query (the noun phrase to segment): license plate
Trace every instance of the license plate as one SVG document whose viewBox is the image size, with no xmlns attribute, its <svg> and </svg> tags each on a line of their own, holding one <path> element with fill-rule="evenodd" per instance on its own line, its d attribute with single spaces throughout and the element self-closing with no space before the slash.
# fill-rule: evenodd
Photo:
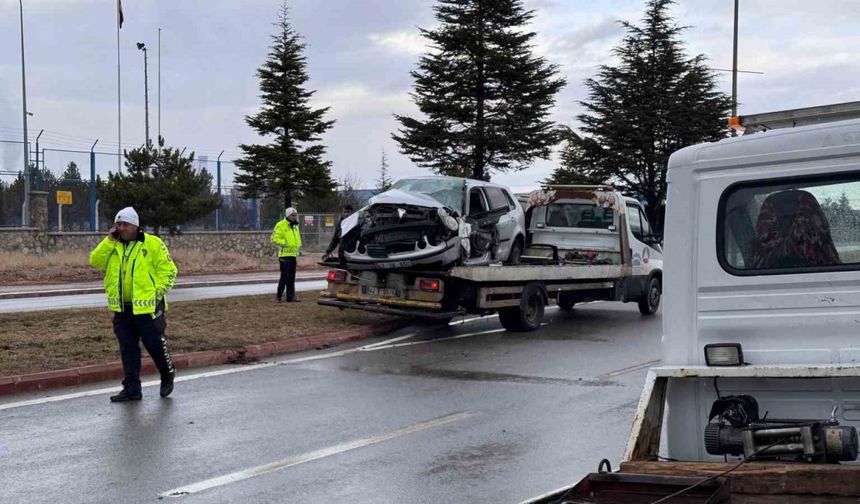
<svg viewBox="0 0 860 504">
<path fill-rule="evenodd" d="M 362 286 L 362 293 L 366 295 L 378 297 L 382 297 L 397 298 L 401 297 L 400 292 L 397 288 L 384 288 L 369 286 Z"/>
<path fill-rule="evenodd" d="M 376 265 L 381 269 L 393 269 L 406 268 L 411 266 L 412 262 L 408 260 L 402 261 L 380 262 Z"/>
</svg>

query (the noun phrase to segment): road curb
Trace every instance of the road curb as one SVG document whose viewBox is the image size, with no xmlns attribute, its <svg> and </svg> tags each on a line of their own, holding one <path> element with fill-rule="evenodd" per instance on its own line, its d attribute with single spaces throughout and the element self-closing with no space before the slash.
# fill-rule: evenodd
<svg viewBox="0 0 860 504">
<path fill-rule="evenodd" d="M 322 349 L 394 331 L 408 325 L 408 320 L 393 320 L 357 328 L 255 345 L 249 345 L 238 348 L 203 351 L 177 354 L 172 357 L 176 369 L 181 370 L 228 364 L 246 364 L 256 362 L 266 357 L 292 353 L 315 349 Z M 42 391 L 57 388 L 83 385 L 105 381 L 122 379 L 123 373 L 121 361 L 84 366 L 69 369 L 0 377 L 0 396 Z M 157 372 L 154 363 L 147 357 L 142 362 L 141 375 L 151 375 Z"/>
<path fill-rule="evenodd" d="M 96 294 L 105 292 L 103 287 L 92 287 L 90 288 L 49 290 L 45 291 L 26 291 L 18 292 L 0 293 L 0 300 L 18 299 L 40 297 L 45 297 L 86 294 Z M 174 289 L 243 285 L 248 285 L 277 282 L 279 278 L 276 277 L 269 279 L 232 280 L 191 282 L 179 283 L 174 286 Z M 297 283 L 311 281 L 324 280 L 327 274 L 321 273 L 318 275 L 299 277 L 295 278 Z"/>
</svg>

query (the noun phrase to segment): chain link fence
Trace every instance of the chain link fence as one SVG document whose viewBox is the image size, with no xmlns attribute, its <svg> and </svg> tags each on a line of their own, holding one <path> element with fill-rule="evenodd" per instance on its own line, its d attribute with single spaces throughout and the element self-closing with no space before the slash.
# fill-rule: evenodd
<svg viewBox="0 0 860 504">
<path fill-rule="evenodd" d="M 96 146 L 90 151 L 30 145 L 30 190 L 48 192 L 48 230 L 65 232 L 106 231 L 112 224 L 113 216 L 107 214 L 93 179 L 104 181 L 110 172 L 115 173 L 120 167 L 117 153 L 99 151 Z M 283 217 L 284 205 L 281 198 L 245 199 L 233 185 L 237 169 L 233 161 L 220 161 L 205 155 L 195 155 L 194 168 L 204 169 L 212 175 L 214 190 L 221 189 L 222 205 L 220 209 L 202 218 L 187 222 L 179 227 L 179 231 L 236 231 L 269 230 Z M 25 188 L 22 142 L 0 140 L 0 227 L 22 227 Z M 325 206 L 315 205 L 317 212 L 300 215 L 303 236 L 308 244 L 325 246 L 331 238 L 335 223 L 335 214 L 339 209 L 335 203 Z"/>
</svg>

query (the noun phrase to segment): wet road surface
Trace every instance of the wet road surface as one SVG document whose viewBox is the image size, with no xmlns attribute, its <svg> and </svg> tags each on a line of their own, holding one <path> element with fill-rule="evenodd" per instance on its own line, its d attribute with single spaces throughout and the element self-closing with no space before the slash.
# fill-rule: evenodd
<svg viewBox="0 0 860 504">
<path fill-rule="evenodd" d="M 642 317 L 634 304 L 596 303 L 576 308 L 571 314 L 548 310 L 547 324 L 535 333 L 506 333 L 495 318 L 472 320 L 450 326 L 409 328 L 355 345 L 291 355 L 260 364 L 189 371 L 179 376 L 173 397 L 159 399 L 156 383 L 145 388 L 142 403 L 110 404 L 105 385 L 0 400 L 0 502 L 150 502 L 205 503 L 219 502 L 376 503 L 514 503 L 576 481 L 608 457 L 617 468 L 648 365 L 657 360 L 661 317 Z"/>
</svg>

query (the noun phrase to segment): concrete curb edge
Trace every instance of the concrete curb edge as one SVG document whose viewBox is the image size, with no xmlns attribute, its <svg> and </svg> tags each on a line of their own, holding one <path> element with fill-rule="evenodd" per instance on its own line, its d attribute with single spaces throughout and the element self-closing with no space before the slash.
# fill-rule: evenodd
<svg viewBox="0 0 860 504">
<path fill-rule="evenodd" d="M 173 356 L 174 367 L 179 370 L 227 364 L 245 364 L 255 362 L 266 357 L 324 348 L 383 334 L 408 326 L 408 320 L 393 320 L 361 327 L 311 336 L 228 349 L 212 350 L 177 354 Z M 121 380 L 123 376 L 121 361 L 84 366 L 69 369 L 0 377 L 0 396 L 42 391 L 56 388 L 82 385 L 112 380 Z M 141 375 L 147 375 L 158 372 L 153 363 L 147 356 L 142 362 Z"/>
</svg>

